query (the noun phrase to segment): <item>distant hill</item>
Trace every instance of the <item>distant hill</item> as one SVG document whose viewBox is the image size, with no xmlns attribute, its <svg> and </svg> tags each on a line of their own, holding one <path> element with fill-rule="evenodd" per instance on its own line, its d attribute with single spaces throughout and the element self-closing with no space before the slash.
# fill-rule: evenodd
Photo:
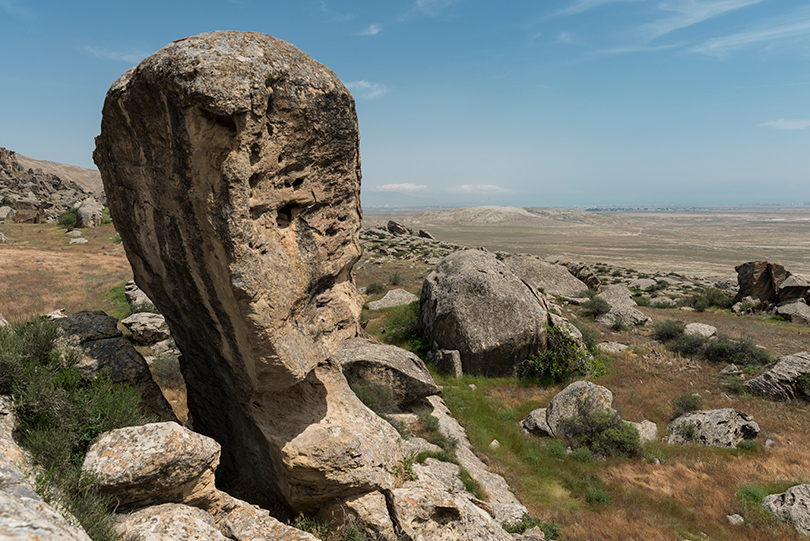
<svg viewBox="0 0 810 541">
<path fill-rule="evenodd" d="M 501 206 L 481 206 L 422 212 L 411 217 L 407 221 L 408 225 L 453 224 L 486 225 L 500 225 L 507 224 L 541 226 L 546 225 L 560 226 L 562 222 L 571 225 L 601 225 L 621 221 L 618 217 L 601 214 L 570 209 L 546 208 L 528 208 Z"/>
<path fill-rule="evenodd" d="M 99 170 L 85 168 L 73 165 L 59 163 L 50 161 L 34 159 L 20 154 L 16 154 L 16 158 L 19 165 L 25 169 L 40 169 L 47 174 L 49 173 L 59 177 L 64 180 L 72 180 L 86 191 L 100 197 L 103 192 L 103 185 Z"/>
</svg>

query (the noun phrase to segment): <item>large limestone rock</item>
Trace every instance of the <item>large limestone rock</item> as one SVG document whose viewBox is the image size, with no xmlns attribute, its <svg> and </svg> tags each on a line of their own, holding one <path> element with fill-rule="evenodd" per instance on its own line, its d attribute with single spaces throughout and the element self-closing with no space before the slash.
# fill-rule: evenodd
<svg viewBox="0 0 810 541">
<path fill-rule="evenodd" d="M 778 291 L 779 302 L 784 303 L 801 299 L 810 300 L 810 280 L 807 276 L 796 274 L 789 275 L 779 286 Z"/>
<path fill-rule="evenodd" d="M 581 404 L 587 401 L 592 410 L 597 411 L 611 412 L 613 395 L 611 391 L 605 387 L 587 381 L 578 381 L 570 384 L 553 398 L 546 409 L 546 423 L 553 436 L 564 439 L 568 436 L 560 429 L 560 421 L 575 416 L 578 412 Z"/>
<path fill-rule="evenodd" d="M 598 298 L 602 298 L 612 306 L 622 305 L 623 306 L 636 306 L 636 302 L 632 298 L 632 294 L 626 286 L 618 284 L 603 286 L 602 291 L 598 296 Z"/>
<path fill-rule="evenodd" d="M 774 312 L 779 315 L 789 320 L 793 323 L 803 325 L 810 325 L 810 308 L 802 298 L 786 304 L 783 304 L 775 308 Z"/>
<path fill-rule="evenodd" d="M 573 275 L 566 267 L 549 263 L 530 256 L 515 255 L 504 260 L 505 266 L 521 279 L 536 289 L 541 290 L 548 294 L 566 297 L 579 297 L 583 292 L 588 290 L 588 286 Z"/>
<path fill-rule="evenodd" d="M 126 539 L 140 539 L 146 541 L 227 541 L 232 538 L 226 537 L 218 530 L 212 516 L 198 508 L 181 504 L 168 503 L 140 509 L 130 514 L 121 515 L 115 529 L 120 534 Z"/>
<path fill-rule="evenodd" d="M 547 307 L 541 296 L 513 273 L 493 255 L 479 250 L 469 250 L 454 253 L 445 258 L 424 281 L 420 302 L 420 327 L 428 340 L 440 349 L 459 350 L 464 373 L 486 376 L 511 374 L 517 364 L 545 347 Z"/>
<path fill-rule="evenodd" d="M 595 319 L 596 322 L 607 326 L 618 325 L 625 327 L 642 326 L 646 324 L 650 319 L 646 314 L 630 306 L 619 304 L 612 305 L 609 312 L 602 314 Z"/>
<path fill-rule="evenodd" d="M 810 484 L 802 484 L 791 487 L 783 493 L 770 495 L 762 500 L 761 505 L 779 518 L 786 521 L 792 525 L 801 535 L 810 536 Z"/>
<path fill-rule="evenodd" d="M 745 382 L 745 386 L 749 389 L 751 393 L 782 401 L 794 400 L 799 397 L 798 378 L 804 374 L 810 373 L 810 352 L 802 352 L 782 357 L 765 367 L 761 374 Z"/>
<path fill-rule="evenodd" d="M 102 212 L 103 206 L 95 198 L 91 197 L 79 203 L 76 215 L 76 226 L 80 228 L 86 228 L 100 226 L 102 223 Z"/>
<path fill-rule="evenodd" d="M 170 338 L 170 333 L 162 315 L 148 312 L 140 312 L 131 315 L 121 321 L 121 324 L 125 326 L 132 334 L 133 340 L 139 344 L 146 345 L 151 345 Z"/>
<path fill-rule="evenodd" d="M 386 293 L 384 297 L 379 300 L 370 302 L 368 304 L 369 309 L 374 310 L 399 306 L 406 305 L 418 300 L 419 298 L 414 294 L 402 289 L 394 289 Z"/>
<path fill-rule="evenodd" d="M 758 260 L 740 264 L 734 269 L 738 272 L 739 297 L 751 296 L 764 302 L 774 303 L 779 301 L 779 289 L 782 284 L 791 274 L 781 265 L 762 260 Z"/>
<path fill-rule="evenodd" d="M 722 447 L 734 447 L 745 439 L 754 439 L 760 432 L 759 426 L 750 415 L 726 407 L 726 409 L 696 411 L 684 414 L 670 422 L 668 429 L 667 444 L 685 444 L 696 443 L 709 446 Z"/>
<path fill-rule="evenodd" d="M 360 170 L 358 128 L 353 98 L 335 74 L 288 43 L 257 33 L 214 32 L 175 41 L 116 80 L 107 95 L 94 158 L 102 174 L 109 205 L 138 284 L 161 311 L 182 354 L 181 365 L 188 390 L 188 402 L 195 428 L 222 443 L 222 467 L 246 489 L 299 511 L 308 511 L 336 498 L 393 487 L 390 470 L 400 458 L 396 431 L 357 401 L 336 363 L 326 360 L 342 341 L 358 334 L 362 300 L 351 278 L 351 268 L 361 254 L 358 242 Z"/>
<path fill-rule="evenodd" d="M 434 381 L 422 360 L 413 353 L 395 346 L 382 344 L 362 338 L 356 338 L 344 341 L 333 356 L 341 365 L 345 375 L 352 384 L 377 385 L 391 390 L 398 404 L 404 404 L 420 398 L 439 393 L 441 389 Z"/>
</svg>

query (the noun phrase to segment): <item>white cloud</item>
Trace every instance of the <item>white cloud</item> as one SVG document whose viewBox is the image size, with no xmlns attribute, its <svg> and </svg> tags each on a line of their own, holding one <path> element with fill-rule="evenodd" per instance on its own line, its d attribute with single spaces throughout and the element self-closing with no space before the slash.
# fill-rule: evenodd
<svg viewBox="0 0 810 541">
<path fill-rule="evenodd" d="M 555 14 L 560 16 L 573 15 L 581 13 L 606 4 L 622 2 L 630 2 L 647 1 L 645 0 L 576 0 L 572 5 L 567 8 L 557 11 Z"/>
<path fill-rule="evenodd" d="M 779 119 L 778 120 L 770 121 L 759 124 L 759 126 L 768 127 L 783 130 L 800 130 L 810 128 L 810 119 L 795 119 L 791 120 Z"/>
<path fill-rule="evenodd" d="M 695 47 L 690 51 L 715 56 L 723 56 L 732 50 L 749 45 L 762 42 L 810 35 L 810 17 L 805 14 L 802 20 L 797 21 L 795 16 L 790 22 L 784 21 L 778 21 L 768 26 L 739 33 L 712 39 L 699 46 Z"/>
<path fill-rule="evenodd" d="M 362 35 L 376 35 L 380 33 L 382 29 L 381 25 L 374 23 L 376 24 L 371 24 L 364 30 L 359 33 Z"/>
<path fill-rule="evenodd" d="M 387 93 L 388 89 L 385 85 L 378 83 L 370 82 L 362 80 L 346 83 L 347 88 L 353 92 L 356 96 L 367 99 L 375 99 L 381 97 Z"/>
<path fill-rule="evenodd" d="M 472 194 L 490 193 L 488 194 L 497 193 L 509 193 L 509 190 L 496 185 L 488 184 L 465 184 L 448 188 L 449 192 Z"/>
<path fill-rule="evenodd" d="M 19 0 L 0 0 L 0 7 L 4 11 L 11 15 L 26 18 L 30 16 L 30 14 L 25 8 L 21 6 Z"/>
<path fill-rule="evenodd" d="M 655 39 L 670 33 L 699 23 L 737 9 L 760 3 L 765 0 L 715 0 L 711 1 L 699 0 L 680 0 L 674 1 L 670 0 L 657 5 L 661 10 L 674 13 L 674 16 L 646 25 L 642 29 L 647 39 Z"/>
<path fill-rule="evenodd" d="M 557 41 L 561 43 L 565 43 L 569 44 L 574 42 L 574 39 L 572 35 L 568 32 L 564 31 L 559 33 Z"/>
<path fill-rule="evenodd" d="M 439 12 L 457 2 L 457 0 L 416 0 L 415 5 L 415 9 L 429 16 L 435 16 L 439 14 Z"/>
<path fill-rule="evenodd" d="M 85 46 L 83 51 L 97 58 L 109 60 L 121 61 L 130 63 L 137 64 L 146 57 L 149 53 L 138 52 L 138 51 L 126 53 L 114 51 L 110 51 L 90 46 Z"/>
<path fill-rule="evenodd" d="M 426 190 L 427 186 L 423 185 L 419 185 L 411 183 L 400 183 L 398 184 L 388 184 L 377 187 L 373 190 L 377 191 L 392 192 L 413 192 L 417 191 Z"/>
</svg>

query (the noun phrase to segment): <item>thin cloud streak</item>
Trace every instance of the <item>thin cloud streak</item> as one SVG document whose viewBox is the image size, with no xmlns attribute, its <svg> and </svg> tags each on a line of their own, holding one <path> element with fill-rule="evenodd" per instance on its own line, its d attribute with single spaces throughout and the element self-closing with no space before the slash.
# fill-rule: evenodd
<svg viewBox="0 0 810 541">
<path fill-rule="evenodd" d="M 416 0 L 415 9 L 420 12 L 430 16 L 436 16 L 444 9 L 456 3 L 459 0 Z"/>
<path fill-rule="evenodd" d="M 554 15 L 561 16 L 576 15 L 607 4 L 622 2 L 634 2 L 647 1 L 645 0 L 578 0 L 573 5 L 555 12 Z"/>
<path fill-rule="evenodd" d="M 689 27 L 707 20 L 741 8 L 760 3 L 765 0 L 718 0 L 709 2 L 694 0 L 682 0 L 676 2 L 672 1 L 660 3 L 658 8 L 664 11 L 676 13 L 676 15 L 650 24 L 644 25 L 642 31 L 646 39 L 653 40 L 678 30 Z"/>
<path fill-rule="evenodd" d="M 372 191 L 395 192 L 412 192 L 426 190 L 427 186 L 423 185 L 419 185 L 411 183 L 396 183 L 390 184 L 382 185 L 372 189 Z"/>
<path fill-rule="evenodd" d="M 690 50 L 693 52 L 716 56 L 723 56 L 734 49 L 757 43 L 801 36 L 810 34 L 810 16 L 805 20 L 793 23 L 778 23 L 774 26 L 739 33 L 712 39 L 701 45 Z"/>
<path fill-rule="evenodd" d="M 768 127 L 781 130 L 802 130 L 810 127 L 810 119 L 793 119 L 795 120 L 777 119 L 779 120 L 770 121 L 759 124 L 762 127 Z"/>
<path fill-rule="evenodd" d="M 90 46 L 85 46 L 84 51 L 92 56 L 101 59 L 119 61 L 125 62 L 133 64 L 137 64 L 148 55 L 147 53 L 137 52 L 121 53 L 123 52 L 110 51 Z"/>
<path fill-rule="evenodd" d="M 30 15 L 29 11 L 19 5 L 19 2 L 16 0 L 0 0 L 0 8 L 7 13 L 18 17 L 25 18 L 29 17 Z"/>
<path fill-rule="evenodd" d="M 348 82 L 345 86 L 355 94 L 366 99 L 375 99 L 381 97 L 387 93 L 388 89 L 385 85 L 378 83 L 371 82 L 363 80 Z"/>
<path fill-rule="evenodd" d="M 375 23 L 376 24 L 371 24 L 364 30 L 360 32 L 360 35 L 366 35 L 370 36 L 379 34 L 381 32 L 382 28 L 380 25 Z"/>
<path fill-rule="evenodd" d="M 490 193 L 488 194 L 497 193 L 510 193 L 512 191 L 499 186 L 490 184 L 465 184 L 448 188 L 447 192 L 460 193 Z"/>
</svg>

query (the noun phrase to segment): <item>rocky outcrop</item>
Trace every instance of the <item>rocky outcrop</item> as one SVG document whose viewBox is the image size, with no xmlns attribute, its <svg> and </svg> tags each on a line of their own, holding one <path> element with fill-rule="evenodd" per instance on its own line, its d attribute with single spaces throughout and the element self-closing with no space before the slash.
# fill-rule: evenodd
<svg viewBox="0 0 810 541">
<path fill-rule="evenodd" d="M 104 372 L 116 383 L 127 383 L 141 396 L 142 407 L 164 420 L 177 420 L 168 402 L 152 378 L 148 365 L 143 357 L 117 328 L 117 320 L 101 311 L 84 311 L 57 320 L 61 327 L 69 344 L 79 348 L 81 356 L 78 366 L 82 371 L 84 378 L 90 378 Z"/>
<path fill-rule="evenodd" d="M 419 300 L 419 297 L 403 289 L 393 289 L 395 290 L 388 291 L 383 298 L 377 301 L 368 302 L 368 308 L 374 310 L 399 306 L 406 305 Z"/>
<path fill-rule="evenodd" d="M 802 352 L 782 357 L 765 367 L 761 374 L 743 383 L 751 393 L 782 401 L 794 400 L 800 397 L 798 378 L 804 374 L 810 374 L 810 352 Z"/>
<path fill-rule="evenodd" d="M 463 377 L 463 367 L 461 361 L 461 356 L 458 350 L 440 349 L 436 343 L 428 353 L 426 357 L 427 362 L 434 366 L 441 371 L 456 378 Z"/>
<path fill-rule="evenodd" d="M 615 284 L 613 285 L 604 286 L 601 293 L 596 297 L 603 299 L 612 306 L 636 306 L 636 302 L 632 298 L 632 294 L 626 286 Z"/>
<path fill-rule="evenodd" d="M 796 324 L 805 325 L 810 325 L 810 308 L 802 298 L 788 303 L 780 305 L 774 308 L 774 313 Z"/>
<path fill-rule="evenodd" d="M 684 335 L 695 336 L 703 338 L 711 338 L 717 336 L 717 331 L 716 327 L 707 324 L 697 323 L 687 323 L 684 329 Z"/>
<path fill-rule="evenodd" d="M 101 171 L 112 214 L 137 281 L 164 316 L 182 353 L 181 363 L 196 428 L 223 443 L 222 466 L 269 499 L 298 511 L 312 511 L 326 502 L 356 494 L 393 488 L 391 470 L 401 456 L 394 429 L 363 406 L 350 390 L 337 363 L 326 360 L 342 341 L 358 334 L 362 300 L 353 283 L 350 270 L 361 254 L 358 245 L 360 172 L 356 113 L 351 95 L 332 72 L 286 42 L 256 33 L 215 32 L 178 40 L 154 54 L 114 83 L 107 96 L 94 158 Z"/>
<path fill-rule="evenodd" d="M 83 228 L 95 227 L 102 225 L 102 212 L 103 206 L 95 198 L 90 197 L 80 203 L 77 208 L 76 215 L 76 227 Z"/>
<path fill-rule="evenodd" d="M 585 283 L 590 290 L 598 293 L 601 287 L 601 283 L 599 279 L 589 266 L 583 263 L 567 261 L 560 262 L 560 264 L 566 267 L 573 276 L 582 282 Z"/>
<path fill-rule="evenodd" d="M 388 232 L 395 235 L 410 235 L 409 231 L 406 227 L 399 223 L 392 220 L 389 220 L 386 227 Z"/>
<path fill-rule="evenodd" d="M 163 316 L 159 314 L 144 312 L 140 312 L 131 315 L 120 321 L 132 334 L 133 340 L 137 343 L 143 345 L 151 345 L 170 338 L 170 333 Z"/>
<path fill-rule="evenodd" d="M 549 263 L 530 256 L 515 255 L 504 260 L 506 267 L 522 280 L 536 289 L 550 295 L 559 295 L 565 297 L 579 297 L 583 292 L 588 290 L 588 286 L 573 275 L 566 267 Z"/>
<path fill-rule="evenodd" d="M 596 322 L 607 326 L 618 325 L 624 327 L 643 326 L 651 319 L 640 311 L 630 306 L 619 304 L 611 306 L 610 311 L 597 317 Z"/>
<path fill-rule="evenodd" d="M 195 507 L 181 504 L 168 503 L 140 509 L 130 514 L 122 515 L 115 527 L 116 531 L 127 539 L 145 539 L 151 541 L 228 541 L 230 538 L 224 536 L 217 528 L 212 516 L 204 511 Z"/>
<path fill-rule="evenodd" d="M 667 444 L 688 444 L 693 443 L 718 447 L 734 447 L 742 441 L 756 438 L 760 431 L 759 426 L 750 415 L 730 408 L 722 409 L 697 411 L 684 414 L 670 422 L 668 427 Z"/>
<path fill-rule="evenodd" d="M 799 534 L 807 536 L 810 535 L 810 484 L 802 484 L 791 487 L 783 493 L 777 494 L 772 494 L 764 498 L 761 503 L 762 507 L 771 512 L 779 518 L 787 522 L 793 526 Z"/>
<path fill-rule="evenodd" d="M 430 343 L 435 343 L 439 349 L 459 350 L 464 373 L 488 376 L 512 374 L 517 364 L 544 348 L 548 308 L 540 294 L 521 280 L 493 255 L 479 250 L 469 250 L 448 255 L 424 281 L 420 301 L 419 327 Z"/>
<path fill-rule="evenodd" d="M 778 296 L 780 303 L 790 303 L 801 299 L 810 300 L 810 278 L 804 275 L 792 274 L 785 279 L 778 287 Z"/>
<path fill-rule="evenodd" d="M 584 381 L 577 381 L 569 385 L 562 391 L 553 397 L 546 410 L 546 422 L 554 437 L 565 439 L 567 435 L 560 427 L 560 422 L 564 419 L 573 417 L 577 414 L 582 403 L 587 401 L 590 407 L 594 411 L 612 412 L 612 401 L 613 397 L 611 391 L 605 387 Z"/>
<path fill-rule="evenodd" d="M 740 298 L 750 296 L 763 302 L 772 303 L 779 302 L 779 291 L 781 284 L 792 274 L 781 265 L 763 260 L 758 260 L 738 265 L 735 269 L 738 274 L 739 293 Z"/>
<path fill-rule="evenodd" d="M 434 381 L 422 360 L 413 353 L 395 346 L 382 344 L 362 338 L 355 338 L 343 342 L 333 357 L 339 362 L 348 381 L 352 383 L 381 386 L 392 391 L 397 404 L 402 405 L 427 396 L 439 393 L 441 389 Z"/>
</svg>

